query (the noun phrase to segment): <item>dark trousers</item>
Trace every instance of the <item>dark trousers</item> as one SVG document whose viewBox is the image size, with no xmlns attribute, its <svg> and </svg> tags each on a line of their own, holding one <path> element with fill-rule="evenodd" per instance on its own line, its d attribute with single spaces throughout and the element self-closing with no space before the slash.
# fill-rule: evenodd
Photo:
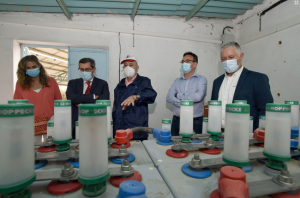
<svg viewBox="0 0 300 198">
<path fill-rule="evenodd" d="M 174 136 L 179 136 L 180 124 L 180 118 L 174 115 L 173 116 L 171 128 L 171 135 Z M 193 123 L 193 130 L 194 130 L 196 134 L 202 134 L 202 127 L 203 117 L 199 117 L 201 118 L 194 118 Z"/>
</svg>

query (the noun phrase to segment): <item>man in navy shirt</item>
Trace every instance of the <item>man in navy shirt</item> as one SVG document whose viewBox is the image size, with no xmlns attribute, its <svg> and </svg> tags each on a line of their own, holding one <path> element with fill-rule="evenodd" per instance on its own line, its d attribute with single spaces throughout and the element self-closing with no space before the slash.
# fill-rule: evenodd
<svg viewBox="0 0 300 198">
<path fill-rule="evenodd" d="M 166 98 L 167 102 L 173 104 L 174 106 L 173 116 L 171 128 L 171 132 L 172 136 L 179 136 L 180 110 L 180 100 L 192 100 L 194 103 L 194 111 L 193 130 L 198 134 L 202 134 L 202 124 L 204 112 L 204 99 L 206 95 L 207 85 L 207 80 L 205 77 L 195 73 L 196 68 L 198 63 L 198 56 L 191 52 L 186 52 L 183 56 L 182 60 L 179 62 L 182 64 L 181 69 L 183 71 L 184 75 L 176 79 L 169 90 Z"/>
<path fill-rule="evenodd" d="M 123 67 L 126 78 L 123 78 L 117 86 L 114 91 L 114 102 L 112 115 L 113 117 L 113 132 L 115 137 L 116 130 L 125 129 L 137 127 L 148 127 L 148 104 L 153 104 L 157 95 L 156 91 L 152 88 L 150 79 L 146 77 L 141 76 L 137 73 L 139 69 L 138 63 L 136 58 L 128 55 L 121 63 L 125 65 Z M 148 137 L 148 133 L 138 133 L 133 135 L 133 139 L 142 140 L 146 140 Z"/>
</svg>

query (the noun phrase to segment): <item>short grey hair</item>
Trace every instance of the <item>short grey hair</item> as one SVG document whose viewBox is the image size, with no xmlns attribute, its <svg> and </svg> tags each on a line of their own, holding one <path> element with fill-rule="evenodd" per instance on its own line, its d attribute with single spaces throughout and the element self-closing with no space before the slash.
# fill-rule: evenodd
<svg viewBox="0 0 300 198">
<path fill-rule="evenodd" d="M 221 52 L 225 49 L 229 47 L 233 48 L 233 50 L 234 48 L 236 52 L 239 56 L 241 53 L 241 49 L 240 45 L 236 42 L 231 42 L 227 43 L 222 46 L 221 47 Z"/>
</svg>

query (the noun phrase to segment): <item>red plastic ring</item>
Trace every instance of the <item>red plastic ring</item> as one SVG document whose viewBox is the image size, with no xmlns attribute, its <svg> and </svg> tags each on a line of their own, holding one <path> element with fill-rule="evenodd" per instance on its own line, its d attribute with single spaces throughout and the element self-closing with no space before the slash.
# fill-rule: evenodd
<svg viewBox="0 0 300 198">
<path fill-rule="evenodd" d="M 116 187 L 119 187 L 122 182 L 129 180 L 141 181 L 142 180 L 142 176 L 138 171 L 134 170 L 134 175 L 130 177 L 124 178 L 125 177 L 114 176 L 110 177 L 110 179 L 109 180 L 112 185 Z"/>
<path fill-rule="evenodd" d="M 187 151 L 183 151 L 179 153 L 173 152 L 172 149 L 168 149 L 166 152 L 167 155 L 174 158 L 184 158 L 188 156 L 188 152 Z"/>
<path fill-rule="evenodd" d="M 213 154 L 211 155 L 220 154 L 222 152 L 221 149 L 220 149 L 216 147 L 214 148 L 216 149 L 198 149 L 202 152 L 208 154 Z"/>
</svg>

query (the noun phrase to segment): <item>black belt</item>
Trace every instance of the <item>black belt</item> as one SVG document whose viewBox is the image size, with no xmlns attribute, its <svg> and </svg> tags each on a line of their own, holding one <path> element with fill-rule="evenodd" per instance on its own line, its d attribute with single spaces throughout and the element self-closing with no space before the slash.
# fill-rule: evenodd
<svg viewBox="0 0 300 198">
<path fill-rule="evenodd" d="M 194 119 L 192 120 L 196 120 L 200 118 L 203 118 L 203 116 L 199 117 L 192 118 Z M 174 116 L 179 119 L 181 118 L 175 115 Z"/>
</svg>

